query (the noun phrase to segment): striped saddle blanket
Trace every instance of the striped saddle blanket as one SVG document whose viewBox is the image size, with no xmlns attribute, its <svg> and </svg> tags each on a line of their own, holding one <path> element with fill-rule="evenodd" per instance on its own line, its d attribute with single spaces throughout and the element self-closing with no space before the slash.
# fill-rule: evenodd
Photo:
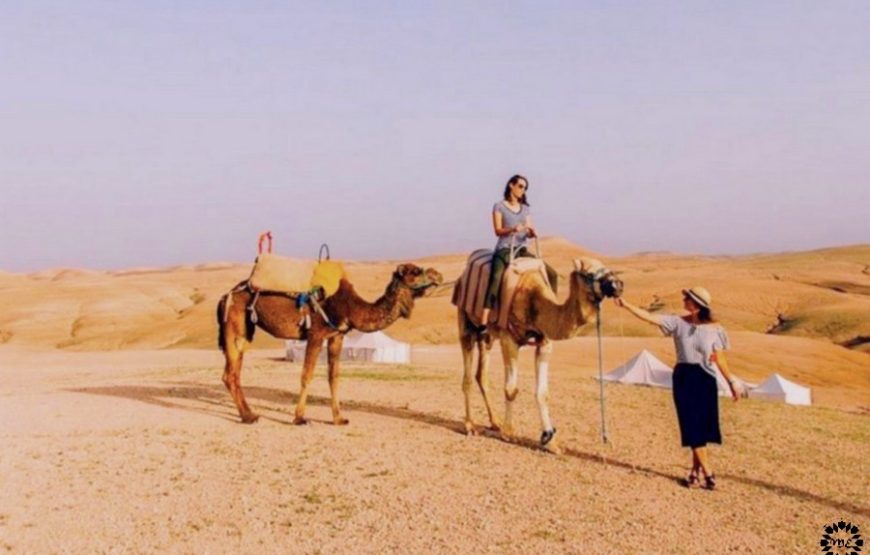
<svg viewBox="0 0 870 555">
<path fill-rule="evenodd" d="M 479 249 L 470 255 L 464 271 L 453 291 L 452 303 L 463 310 L 472 323 L 479 326 L 482 322 L 483 307 L 491 270 L 493 250 Z M 540 273 L 545 283 L 549 284 L 543 259 L 522 257 L 515 259 L 504 272 L 498 300 L 490 315 L 490 323 L 495 323 L 500 329 L 507 329 L 508 318 L 513 300 L 522 277 L 530 273 Z"/>
</svg>

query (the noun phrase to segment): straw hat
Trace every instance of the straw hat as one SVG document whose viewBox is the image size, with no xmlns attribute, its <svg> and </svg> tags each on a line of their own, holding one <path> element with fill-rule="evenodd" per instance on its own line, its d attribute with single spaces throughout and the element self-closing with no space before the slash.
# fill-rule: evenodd
<svg viewBox="0 0 870 555">
<path fill-rule="evenodd" d="M 712 296 L 706 288 L 698 286 L 695 286 L 690 289 L 682 289 L 682 294 L 690 298 L 700 306 L 704 308 L 711 309 L 710 305 L 712 300 Z"/>
</svg>

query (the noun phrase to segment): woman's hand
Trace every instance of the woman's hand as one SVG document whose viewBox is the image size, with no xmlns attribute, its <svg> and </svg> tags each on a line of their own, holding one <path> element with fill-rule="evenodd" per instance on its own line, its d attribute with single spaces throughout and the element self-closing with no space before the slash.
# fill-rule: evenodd
<svg viewBox="0 0 870 555">
<path fill-rule="evenodd" d="M 518 224 L 513 228 L 513 232 L 518 234 L 521 233 L 527 229 L 527 227 L 523 224 Z"/>
<path fill-rule="evenodd" d="M 731 391 L 733 401 L 736 402 L 740 400 L 742 389 L 735 381 L 729 382 L 729 387 Z"/>
<path fill-rule="evenodd" d="M 709 358 L 710 363 L 717 365 L 728 383 L 732 394 L 732 398 L 735 402 L 739 400 L 743 392 L 743 388 L 741 382 L 737 381 L 732 375 L 724 352 L 715 349 Z"/>
<path fill-rule="evenodd" d="M 537 235 L 535 229 L 532 227 L 527 227 L 526 229 L 529 237 L 533 238 L 537 237 Z"/>
</svg>

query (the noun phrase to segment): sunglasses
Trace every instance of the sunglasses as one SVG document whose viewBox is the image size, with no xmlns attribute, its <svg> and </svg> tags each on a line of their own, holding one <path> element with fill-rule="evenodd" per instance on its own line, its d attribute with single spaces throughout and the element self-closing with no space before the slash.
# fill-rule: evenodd
<svg viewBox="0 0 870 555">
<path fill-rule="evenodd" d="M 527 185 L 523 184 L 521 184 L 518 182 L 519 183 L 515 183 L 514 186 L 519 188 L 521 190 L 525 190 L 527 189 Z"/>
</svg>

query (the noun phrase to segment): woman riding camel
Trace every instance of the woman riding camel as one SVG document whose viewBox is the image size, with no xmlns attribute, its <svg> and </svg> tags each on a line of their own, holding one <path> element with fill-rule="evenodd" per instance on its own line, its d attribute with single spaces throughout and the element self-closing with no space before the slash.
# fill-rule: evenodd
<svg viewBox="0 0 870 555">
<path fill-rule="evenodd" d="M 717 324 L 711 311 L 711 295 L 704 287 L 694 287 L 682 291 L 684 308 L 689 314 L 682 316 L 669 315 L 661 316 L 652 314 L 619 297 L 615 299 L 616 305 L 626 309 L 638 318 L 659 327 L 665 335 L 673 336 L 677 357 L 673 378 L 673 394 L 683 447 L 690 447 L 692 451 L 692 468 L 683 485 L 691 488 L 700 486 L 700 471 L 704 477 L 704 487 L 711 490 L 716 488 L 716 478 L 710 465 L 707 444 L 712 443 L 721 444 L 721 434 L 719 425 L 717 367 L 728 382 L 734 401 L 739 400 L 739 388 L 732 376 L 724 354 L 729 347 L 729 341 L 724 328 Z"/>
<path fill-rule="evenodd" d="M 528 239 L 537 237 L 530 213 L 527 193 L 529 186 L 528 181 L 523 175 L 514 175 L 506 183 L 502 199 L 493 205 L 492 220 L 494 232 L 498 239 L 494 251 L 488 285 L 484 302 L 484 309 L 482 315 L 482 325 L 479 332 L 483 337 L 486 333 L 491 311 L 498 299 L 502 276 L 510 260 L 512 245 L 515 257 L 535 257 L 527 249 Z M 550 283 L 555 293 L 559 275 L 547 264 L 546 269 Z"/>
</svg>

